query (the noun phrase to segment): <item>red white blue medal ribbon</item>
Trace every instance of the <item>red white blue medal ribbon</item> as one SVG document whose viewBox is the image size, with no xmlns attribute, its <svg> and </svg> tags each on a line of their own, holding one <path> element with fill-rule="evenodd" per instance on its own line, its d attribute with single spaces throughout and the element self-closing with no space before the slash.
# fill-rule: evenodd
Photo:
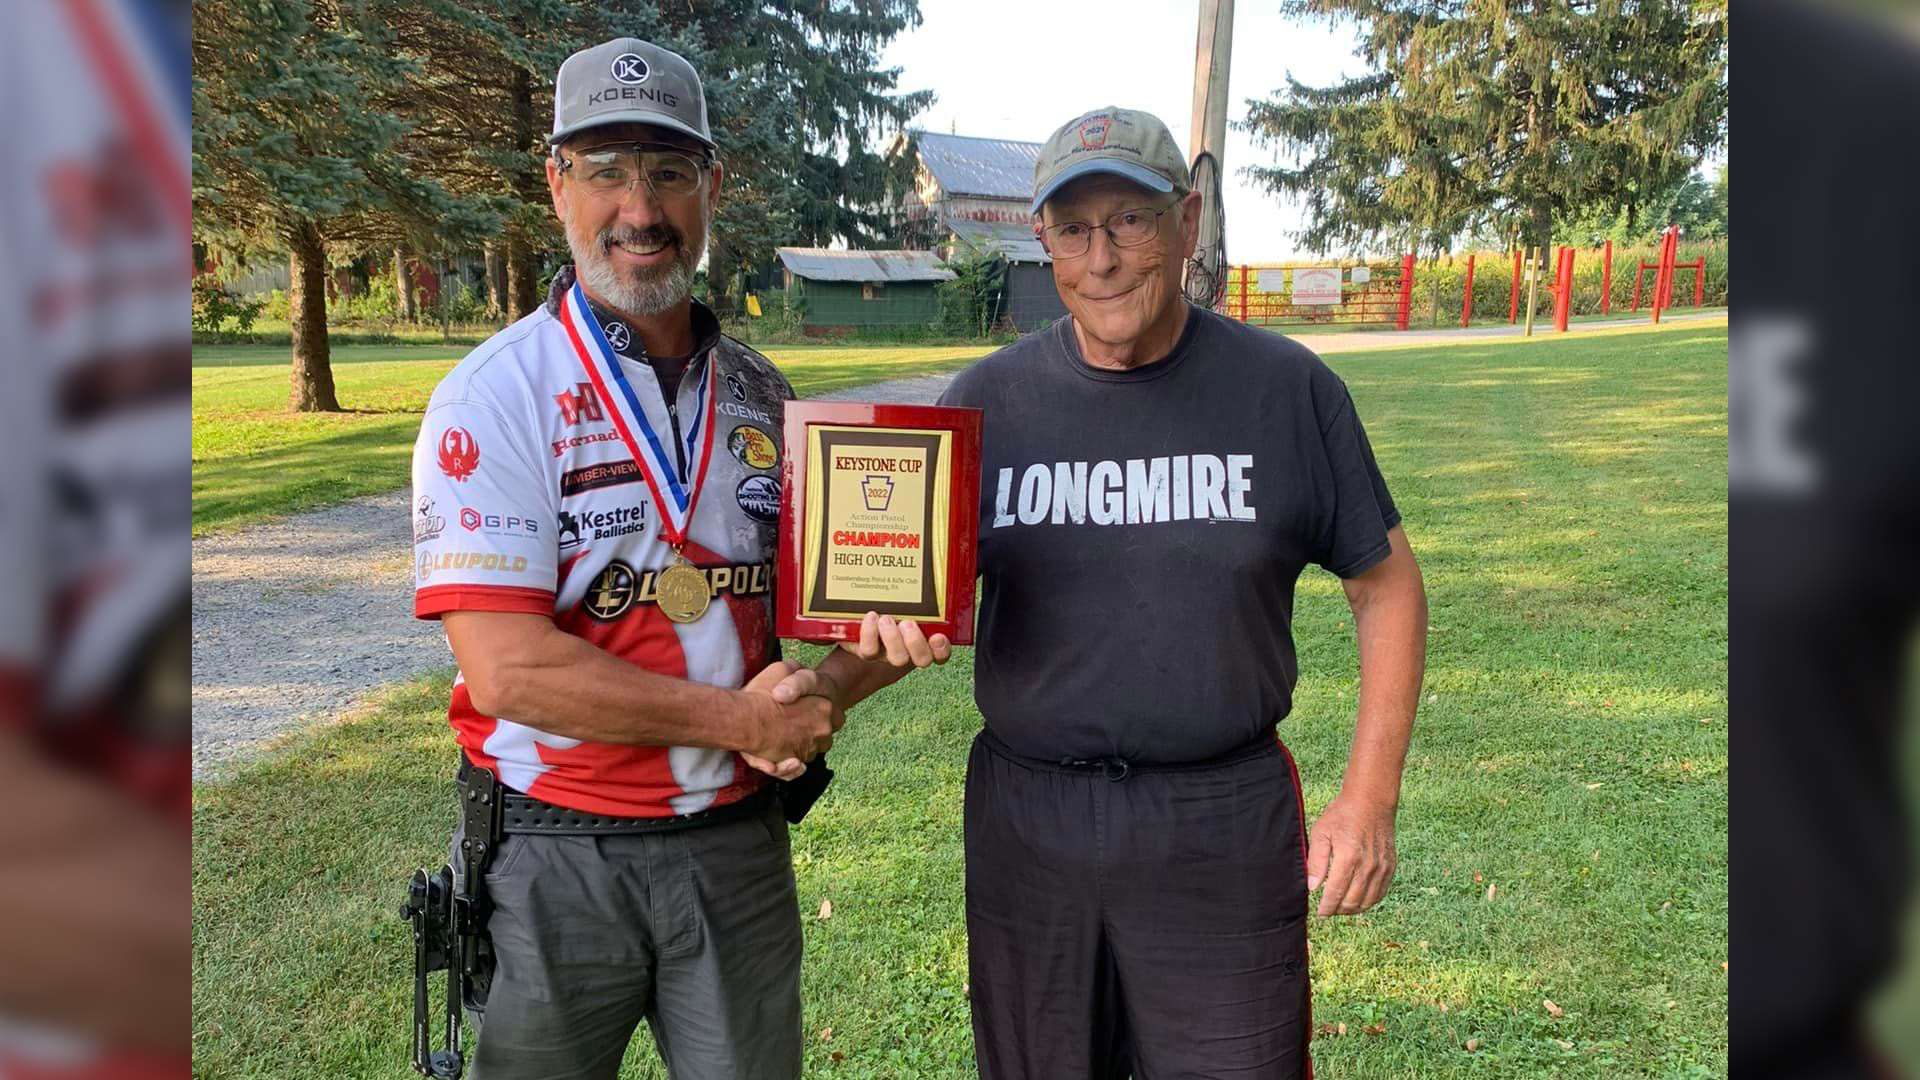
<svg viewBox="0 0 1920 1080">
<path fill-rule="evenodd" d="M 590 381 L 643 476 L 662 515 L 661 536 L 677 553 L 685 542 L 710 461 L 713 441 L 716 365 L 709 359 L 697 393 L 694 424 L 686 434 L 686 460 L 693 465 L 692 477 L 681 477 L 666 444 L 673 436 L 669 428 L 665 441 L 654 427 L 588 303 L 582 288 L 577 281 L 566 293 L 559 308 L 559 318 Z"/>
</svg>

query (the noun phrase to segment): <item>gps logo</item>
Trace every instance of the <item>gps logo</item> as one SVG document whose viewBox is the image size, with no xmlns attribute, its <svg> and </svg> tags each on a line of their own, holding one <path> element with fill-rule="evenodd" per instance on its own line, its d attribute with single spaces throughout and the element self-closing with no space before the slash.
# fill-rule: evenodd
<svg viewBox="0 0 1920 1080">
<path fill-rule="evenodd" d="M 650 76 L 650 70 L 645 60 L 637 54 L 626 52 L 613 60 L 611 70 L 612 77 L 623 84 L 636 85 L 644 82 Z"/>
</svg>

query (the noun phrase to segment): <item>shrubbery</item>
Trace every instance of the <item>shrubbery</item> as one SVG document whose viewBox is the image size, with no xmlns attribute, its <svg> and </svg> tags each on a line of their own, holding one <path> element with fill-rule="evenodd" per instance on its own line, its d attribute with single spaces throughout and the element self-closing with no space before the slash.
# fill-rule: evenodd
<svg viewBox="0 0 1920 1080">
<path fill-rule="evenodd" d="M 227 322 L 233 322 L 232 332 L 242 334 L 250 333 L 254 322 L 266 304 L 265 300 L 241 298 L 235 291 L 218 281 L 212 273 L 204 273 L 193 278 L 191 326 L 196 333 L 219 334 L 228 332 Z"/>
</svg>

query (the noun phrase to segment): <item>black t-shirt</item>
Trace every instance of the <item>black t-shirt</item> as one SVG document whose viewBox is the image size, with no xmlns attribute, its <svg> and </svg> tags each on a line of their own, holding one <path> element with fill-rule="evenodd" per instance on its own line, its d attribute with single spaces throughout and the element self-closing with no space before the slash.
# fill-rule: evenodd
<svg viewBox="0 0 1920 1080">
<path fill-rule="evenodd" d="M 1167 358 L 1124 373 L 1086 365 L 1068 317 L 979 361 L 956 378 L 940 403 L 984 409 L 980 566 L 984 583 L 975 660 L 976 700 L 991 731 L 1018 752 L 1046 759 L 1116 757 L 1142 762 L 1188 762 L 1214 757 L 1250 743 L 1288 714 L 1298 671 L 1290 632 L 1295 581 L 1308 562 L 1353 577 L 1387 557 L 1389 529 L 1399 520 L 1345 385 L 1310 350 L 1283 337 L 1192 307 L 1183 336 Z"/>
</svg>

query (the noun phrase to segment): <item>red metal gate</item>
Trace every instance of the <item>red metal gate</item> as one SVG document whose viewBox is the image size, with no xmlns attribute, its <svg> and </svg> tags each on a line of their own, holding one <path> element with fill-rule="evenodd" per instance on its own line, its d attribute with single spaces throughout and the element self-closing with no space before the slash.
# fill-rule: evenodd
<svg viewBox="0 0 1920 1080">
<path fill-rule="evenodd" d="M 1265 326 L 1377 325 L 1402 329 L 1407 328 L 1414 276 L 1412 255 L 1397 260 L 1361 262 L 1357 260 L 1240 265 L 1229 267 L 1225 290 L 1217 311 L 1243 322 Z M 1340 298 L 1337 304 L 1295 304 L 1295 270 L 1340 270 Z"/>
</svg>

